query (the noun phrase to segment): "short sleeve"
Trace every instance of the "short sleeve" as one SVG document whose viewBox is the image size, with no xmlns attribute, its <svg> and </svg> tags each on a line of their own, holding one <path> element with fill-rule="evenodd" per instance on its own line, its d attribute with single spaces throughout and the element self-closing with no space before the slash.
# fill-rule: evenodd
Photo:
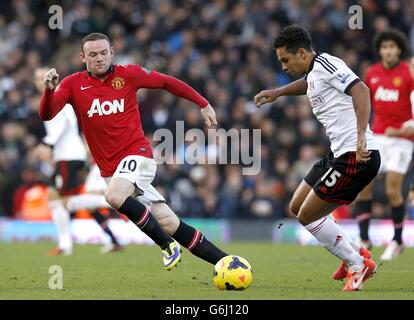
<svg viewBox="0 0 414 320">
<path fill-rule="evenodd" d="M 330 84 L 338 90 L 344 93 L 349 94 L 352 87 L 356 84 L 361 81 L 357 75 L 348 67 L 347 67 L 344 62 L 343 64 L 337 64 L 336 69 L 333 73 L 329 80 L 328 80 Z"/>
</svg>

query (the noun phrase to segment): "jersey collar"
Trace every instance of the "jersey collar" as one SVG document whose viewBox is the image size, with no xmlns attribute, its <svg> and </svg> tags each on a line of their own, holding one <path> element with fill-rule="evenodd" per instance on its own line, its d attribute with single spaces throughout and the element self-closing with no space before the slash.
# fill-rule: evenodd
<svg viewBox="0 0 414 320">
<path fill-rule="evenodd" d="M 107 71 L 104 74 L 105 77 L 103 81 L 102 79 L 102 82 L 106 80 L 108 77 L 109 76 L 113 74 L 114 72 L 114 66 L 115 65 L 111 64 Z M 86 74 L 90 77 L 96 79 L 100 80 L 97 77 L 87 70 L 86 69 Z"/>
<path fill-rule="evenodd" d="M 315 60 L 315 59 L 322 53 L 317 51 L 315 55 L 312 59 L 307 72 L 305 75 L 304 79 L 306 80 L 308 75 L 312 70 L 314 66 Z"/>
<path fill-rule="evenodd" d="M 315 60 L 321 53 L 320 52 L 316 52 L 315 56 L 312 59 L 307 72 L 306 75 L 310 73 L 312 70 L 314 66 Z"/>
<path fill-rule="evenodd" d="M 385 68 L 381 61 L 380 60 L 380 64 L 382 68 L 382 69 L 388 71 L 393 69 L 397 67 L 397 65 L 398 67 L 401 61 L 401 59 L 399 59 L 393 66 L 389 68 Z"/>
</svg>

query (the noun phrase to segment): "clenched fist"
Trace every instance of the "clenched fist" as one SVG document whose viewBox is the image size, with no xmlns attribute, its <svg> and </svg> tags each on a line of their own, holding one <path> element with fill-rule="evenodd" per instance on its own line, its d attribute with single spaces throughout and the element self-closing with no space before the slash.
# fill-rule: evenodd
<svg viewBox="0 0 414 320">
<path fill-rule="evenodd" d="M 51 68 L 44 76 L 44 84 L 46 89 L 53 90 L 57 87 L 59 80 L 59 75 L 56 70 L 55 68 Z"/>
</svg>

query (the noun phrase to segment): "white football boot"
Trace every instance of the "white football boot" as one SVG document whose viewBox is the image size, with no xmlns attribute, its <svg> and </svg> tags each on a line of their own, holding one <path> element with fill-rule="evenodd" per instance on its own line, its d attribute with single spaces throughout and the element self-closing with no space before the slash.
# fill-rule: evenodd
<svg viewBox="0 0 414 320">
<path fill-rule="evenodd" d="M 381 256 L 380 259 L 382 261 L 391 261 L 396 259 L 400 255 L 404 248 L 403 244 L 399 245 L 397 241 L 395 240 L 394 240 L 389 243 L 384 252 Z"/>
</svg>

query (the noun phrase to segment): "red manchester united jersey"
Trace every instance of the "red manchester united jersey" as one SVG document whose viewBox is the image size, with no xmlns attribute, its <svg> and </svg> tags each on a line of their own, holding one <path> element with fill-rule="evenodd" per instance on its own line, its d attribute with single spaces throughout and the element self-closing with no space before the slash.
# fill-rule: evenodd
<svg viewBox="0 0 414 320">
<path fill-rule="evenodd" d="M 43 120 L 51 120 L 63 107 L 67 103 L 71 104 L 75 112 L 92 154 L 101 171 L 102 176 L 111 176 L 122 159 L 129 155 L 139 155 L 147 157 L 153 157 L 150 145 L 144 134 L 141 123 L 137 98 L 137 89 L 144 88 L 152 88 L 165 89 L 173 94 L 187 99 L 197 104 L 202 108 L 208 105 L 208 101 L 185 83 L 173 77 L 153 71 L 148 70 L 138 65 L 119 66 L 114 64 L 108 71 L 106 76 L 102 81 L 86 71 L 76 73 L 64 78 L 56 90 L 45 90 L 40 103 L 40 115 Z"/>
<path fill-rule="evenodd" d="M 401 61 L 398 65 L 390 69 L 385 69 L 380 62 L 368 68 L 365 81 L 370 90 L 371 98 L 371 102 L 373 109 L 373 124 L 372 128 L 374 133 L 383 135 L 388 127 L 400 128 L 405 121 L 412 119 L 412 111 L 410 99 L 410 95 L 414 88 L 414 81 L 409 70 L 409 65 L 405 62 Z"/>
</svg>

